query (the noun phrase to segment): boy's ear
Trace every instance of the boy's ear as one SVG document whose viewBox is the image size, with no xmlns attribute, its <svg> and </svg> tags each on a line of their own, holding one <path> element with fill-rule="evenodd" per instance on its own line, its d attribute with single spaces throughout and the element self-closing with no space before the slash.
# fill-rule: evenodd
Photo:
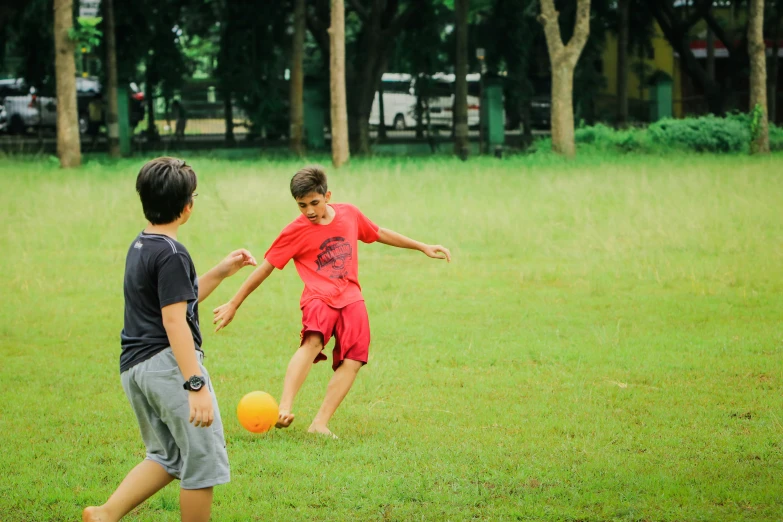
<svg viewBox="0 0 783 522">
<path fill-rule="evenodd" d="M 327 204 L 330 200 L 331 196 L 331 191 L 327 191 L 325 195 L 324 194 L 325 201 Z"/>
</svg>

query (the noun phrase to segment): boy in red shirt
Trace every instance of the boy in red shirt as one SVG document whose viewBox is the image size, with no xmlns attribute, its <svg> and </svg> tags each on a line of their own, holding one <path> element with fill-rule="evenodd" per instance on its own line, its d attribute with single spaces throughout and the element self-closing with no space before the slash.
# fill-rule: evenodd
<svg viewBox="0 0 783 522">
<path fill-rule="evenodd" d="M 331 196 L 323 168 L 316 166 L 302 168 L 291 180 L 290 188 L 302 214 L 283 230 L 266 253 L 264 262 L 253 272 L 230 301 L 214 310 L 214 323 L 217 331 L 227 326 L 244 300 L 277 268 L 282 270 L 291 258 L 305 286 L 300 302 L 303 316 L 300 346 L 289 363 L 285 378 L 277 428 L 286 428 L 295 420 L 292 411 L 294 399 L 314 363 L 328 359 L 321 351 L 334 334 L 333 365 L 334 374 L 328 385 L 324 401 L 308 431 L 333 436 L 328 427 L 328 422 L 350 389 L 360 368 L 367 363 L 370 334 L 368 316 L 358 279 L 357 240 L 370 244 L 376 241 L 392 246 L 418 250 L 432 258 L 450 260 L 450 250 L 440 245 L 427 245 L 376 225 L 351 204 L 328 204 Z"/>
</svg>

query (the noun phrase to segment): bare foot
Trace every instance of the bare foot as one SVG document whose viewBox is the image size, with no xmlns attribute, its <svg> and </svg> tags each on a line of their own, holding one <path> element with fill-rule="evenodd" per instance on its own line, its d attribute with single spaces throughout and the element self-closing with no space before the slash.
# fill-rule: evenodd
<svg viewBox="0 0 783 522">
<path fill-rule="evenodd" d="M 82 517 L 83 522 L 108 522 L 109 520 L 102 511 L 100 507 L 88 507 L 83 510 Z"/>
<path fill-rule="evenodd" d="M 279 418 L 275 426 L 277 428 L 285 428 L 289 427 L 294 420 L 295 416 L 289 412 L 285 412 L 281 411 L 279 414 Z"/>
<path fill-rule="evenodd" d="M 318 426 L 313 424 L 309 427 L 308 432 L 310 433 L 317 434 L 329 437 L 333 439 L 338 439 L 338 437 L 333 433 L 325 426 Z"/>
</svg>

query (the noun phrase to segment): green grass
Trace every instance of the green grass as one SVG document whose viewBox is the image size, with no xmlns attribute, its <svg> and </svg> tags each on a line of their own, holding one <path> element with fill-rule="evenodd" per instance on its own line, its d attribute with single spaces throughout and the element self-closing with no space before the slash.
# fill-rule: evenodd
<svg viewBox="0 0 783 522">
<path fill-rule="evenodd" d="M 274 275 L 247 301 L 228 330 L 215 335 L 209 327 L 212 309 L 233 294 L 249 271 L 227 281 L 201 308 L 207 359 L 223 411 L 233 482 L 216 490 L 213 520 L 562 520 L 681 521 L 780 520 L 783 516 L 783 241 L 783 158 L 689 156 L 604 158 L 586 153 L 570 164 L 549 156 L 461 162 L 449 159 L 355 161 L 329 178 L 335 201 L 352 201 L 381 226 L 453 249 L 451 265 L 380 245 L 362 245 L 360 271 L 373 329 L 372 358 L 330 426 L 342 439 L 329 442 L 304 433 L 318 406 L 331 371 L 326 363 L 315 367 L 297 400 L 295 426 L 260 436 L 243 431 L 234 417 L 237 401 L 246 393 L 260 388 L 279 396 L 285 368 L 298 340 L 300 283 L 292 265 Z M 133 184 L 142 159 L 103 163 L 94 158 L 80 170 L 65 172 L 46 160 L 1 160 L 0 320 L 0 521 L 76 521 L 83 506 L 103 502 L 144 453 L 137 427 L 120 385 L 118 365 L 124 255 L 132 238 L 145 226 Z M 300 163 L 282 159 L 213 159 L 195 156 L 200 188 L 194 216 L 179 235 L 203 273 L 233 248 L 247 247 L 260 257 L 282 227 L 298 214 L 286 185 Z M 178 489 L 174 483 L 135 511 L 129 520 L 178 521 Z"/>
</svg>

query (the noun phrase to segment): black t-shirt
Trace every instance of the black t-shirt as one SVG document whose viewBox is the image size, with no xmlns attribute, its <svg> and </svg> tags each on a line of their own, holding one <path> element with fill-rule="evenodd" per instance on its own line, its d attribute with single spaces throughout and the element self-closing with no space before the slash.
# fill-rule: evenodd
<svg viewBox="0 0 783 522">
<path fill-rule="evenodd" d="M 202 341 L 198 315 L 198 279 L 194 264 L 186 248 L 178 242 L 166 236 L 141 232 L 132 243 L 127 254 L 124 279 L 124 297 L 125 301 L 124 322 L 121 338 L 120 373 L 152 357 L 170 345 L 163 323 L 161 308 L 180 302 L 187 301 L 187 321 L 192 333 L 196 350 L 201 350 Z"/>
</svg>

